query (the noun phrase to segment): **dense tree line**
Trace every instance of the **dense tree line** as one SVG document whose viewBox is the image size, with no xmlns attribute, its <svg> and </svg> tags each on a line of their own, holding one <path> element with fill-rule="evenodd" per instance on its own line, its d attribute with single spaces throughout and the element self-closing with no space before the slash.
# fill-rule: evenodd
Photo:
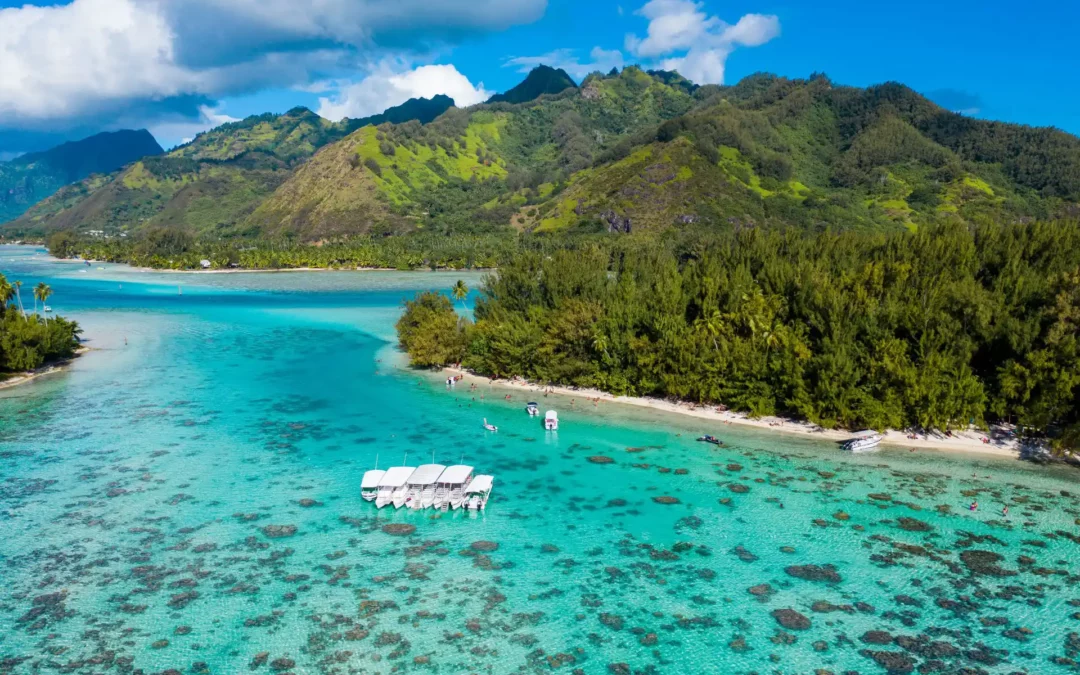
<svg viewBox="0 0 1080 675">
<path fill-rule="evenodd" d="M 80 331 L 76 323 L 59 317 L 44 319 L 35 313 L 27 313 L 23 304 L 23 290 L 19 282 L 10 282 L 0 274 L 0 378 L 5 374 L 32 370 L 52 361 L 72 357 L 78 347 L 77 337 Z M 47 298 L 51 293 L 46 286 L 42 285 L 32 291 L 35 298 Z"/>
<path fill-rule="evenodd" d="M 938 226 L 911 233 L 740 231 L 717 236 L 621 239 L 617 245 L 550 254 L 520 253 L 487 279 L 475 308 L 476 324 L 459 327 L 451 303 L 424 298 L 409 304 L 402 322 L 401 342 L 416 364 L 431 365 L 460 361 L 480 374 L 603 389 L 618 394 L 650 395 L 721 404 L 758 415 L 789 414 L 829 427 L 946 429 L 1006 420 L 1041 433 L 1076 430 L 1080 395 L 1080 229 L 1075 222 L 1040 222 L 1010 226 Z"/>
</svg>

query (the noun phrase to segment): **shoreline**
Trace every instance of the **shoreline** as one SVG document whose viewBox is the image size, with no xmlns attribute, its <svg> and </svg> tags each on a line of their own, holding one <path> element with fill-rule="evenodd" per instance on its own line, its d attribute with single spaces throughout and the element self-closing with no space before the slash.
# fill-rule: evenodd
<svg viewBox="0 0 1080 675">
<path fill-rule="evenodd" d="M 546 387 L 522 380 L 493 379 L 477 375 L 461 368 L 446 367 L 442 369 L 443 376 L 461 375 L 465 382 L 497 388 L 542 394 L 548 392 L 573 398 L 583 398 L 586 403 L 596 399 L 603 402 L 640 407 L 667 413 L 678 414 L 727 425 L 734 425 L 768 431 L 791 434 L 839 443 L 851 438 L 852 432 L 842 430 L 826 429 L 808 422 L 779 417 L 751 418 L 748 414 L 729 411 L 721 411 L 717 407 L 645 397 L 615 396 L 600 390 L 553 386 Z M 954 432 L 951 437 L 943 434 L 920 434 L 914 439 L 908 438 L 906 432 L 889 429 L 885 432 L 882 445 L 957 453 L 975 454 L 1010 459 L 1021 459 L 1019 443 L 1013 438 L 995 437 L 993 430 L 989 435 L 973 430 Z M 990 444 L 982 442 L 981 438 L 991 438 Z M 713 431 L 713 435 L 720 435 L 719 431 Z"/>
<path fill-rule="evenodd" d="M 72 357 L 44 365 L 37 369 L 13 375 L 6 379 L 0 381 L 0 391 L 18 386 L 35 380 L 46 375 L 61 372 L 71 365 L 77 358 L 90 351 L 92 348 L 83 346 L 78 348 Z"/>
</svg>

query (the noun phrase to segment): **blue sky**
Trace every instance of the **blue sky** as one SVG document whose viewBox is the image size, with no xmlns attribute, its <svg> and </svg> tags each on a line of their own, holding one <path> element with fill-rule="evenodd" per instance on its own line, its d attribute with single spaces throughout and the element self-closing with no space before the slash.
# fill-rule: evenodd
<svg viewBox="0 0 1080 675">
<path fill-rule="evenodd" d="M 29 6 L 0 1 L 0 157 L 110 128 L 138 126 L 150 128 L 164 145 L 173 145 L 205 128 L 230 119 L 303 105 L 330 117 L 370 115 L 413 95 L 448 94 L 466 104 L 516 85 L 530 65 L 540 62 L 566 67 L 579 79 L 593 64 L 605 70 L 620 63 L 676 68 L 695 81 L 732 83 L 753 72 L 766 71 L 796 78 L 823 71 L 838 83 L 862 86 L 892 80 L 906 83 L 949 108 L 977 116 L 1080 131 L 1080 60 L 1070 47 L 1080 20 L 1080 3 L 914 0 L 902 4 L 828 0 L 820 2 L 724 2 L 680 0 L 570 2 L 561 0 L 323 0 L 317 8 L 290 0 L 78 0 Z"/>
</svg>

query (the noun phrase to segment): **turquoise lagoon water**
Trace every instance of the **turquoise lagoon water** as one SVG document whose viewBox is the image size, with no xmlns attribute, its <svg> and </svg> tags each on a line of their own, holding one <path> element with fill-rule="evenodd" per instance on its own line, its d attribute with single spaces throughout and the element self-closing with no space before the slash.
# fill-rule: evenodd
<svg viewBox="0 0 1080 675">
<path fill-rule="evenodd" d="M 552 398 L 543 403 L 559 409 L 563 428 L 547 436 L 523 411 L 522 393 L 506 402 L 500 390 L 447 391 L 439 381 L 404 370 L 390 340 L 402 298 L 423 288 L 447 289 L 460 275 L 421 273 L 158 274 L 57 263 L 30 248 L 0 248 L 0 271 L 26 284 L 45 280 L 54 287 L 53 308 L 80 321 L 92 350 L 66 371 L 0 393 L 0 673 L 816 673 L 1069 673 L 1080 645 L 1078 490 L 1073 472 L 1004 461 L 895 450 L 852 458 L 819 441 L 727 427 L 709 428 L 694 419 Z M 358 497 L 363 470 L 400 463 L 407 452 L 410 463 L 464 461 L 496 476 L 494 497 L 483 514 L 379 511 Z M 723 436 L 729 447 L 715 448 L 692 441 L 706 431 Z M 500 426 L 497 435 L 481 430 L 483 416 Z"/>
</svg>

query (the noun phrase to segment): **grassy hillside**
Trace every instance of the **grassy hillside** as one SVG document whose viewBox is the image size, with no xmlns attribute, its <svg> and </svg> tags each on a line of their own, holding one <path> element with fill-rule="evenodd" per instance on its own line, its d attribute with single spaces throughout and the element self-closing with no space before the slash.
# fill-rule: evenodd
<svg viewBox="0 0 1080 675">
<path fill-rule="evenodd" d="M 414 118 L 428 121 L 453 105 L 452 99 L 437 96 L 433 99 L 414 99 L 374 117 L 331 123 L 305 108 L 296 108 L 282 115 L 265 114 L 217 127 L 164 155 L 145 159 L 107 177 L 95 176 L 65 188 L 31 208 L 24 216 L 4 228 L 13 235 L 46 233 L 59 230 L 129 232 L 156 227 L 180 228 L 203 235 L 226 236 L 256 235 L 248 219 L 252 212 L 278 188 L 296 167 L 322 147 L 369 123 Z"/>
<path fill-rule="evenodd" d="M 498 102 L 445 111 L 435 119 L 394 123 L 388 113 L 377 126 L 348 122 L 334 125 L 301 108 L 281 116 L 264 116 L 216 129 L 168 155 L 138 163 L 104 181 L 98 177 L 60 191 L 14 224 L 16 230 L 100 229 L 136 232 L 160 226 L 225 237 L 287 237 L 306 243 L 364 234 L 397 234 L 417 231 L 464 235 L 525 231 L 541 233 L 624 233 L 672 228 L 741 229 L 752 227 L 821 229 L 912 230 L 939 222 L 994 223 L 1077 215 L 1080 198 L 1080 139 L 1062 132 L 967 118 L 944 110 L 908 88 L 892 83 L 864 89 L 837 86 L 821 75 L 803 81 L 756 74 L 731 87 L 696 86 L 674 73 L 628 67 L 522 103 Z"/>
<path fill-rule="evenodd" d="M 142 157 L 161 154 L 162 150 L 151 134 L 145 130 L 122 130 L 102 133 L 77 141 L 69 142 L 42 152 L 26 154 L 11 161 L 0 163 L 0 223 L 16 218 L 37 202 L 48 197 L 64 186 L 92 175 L 112 172 Z"/>
</svg>

